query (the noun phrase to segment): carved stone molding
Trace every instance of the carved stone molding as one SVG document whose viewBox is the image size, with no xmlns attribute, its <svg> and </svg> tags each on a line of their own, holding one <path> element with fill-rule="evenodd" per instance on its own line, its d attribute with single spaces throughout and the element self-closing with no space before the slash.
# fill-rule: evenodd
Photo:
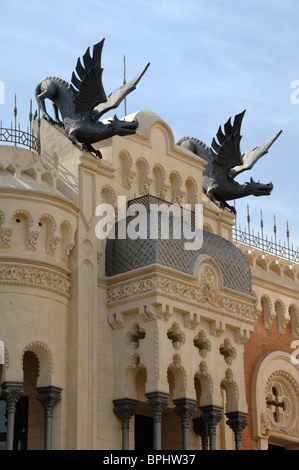
<svg viewBox="0 0 299 470">
<path fill-rule="evenodd" d="M 224 294 L 211 289 L 211 285 L 204 284 L 196 286 L 181 282 L 172 280 L 161 276 L 152 276 L 147 278 L 130 282 L 117 286 L 108 288 L 107 295 L 108 308 L 112 308 L 119 305 L 138 299 L 139 301 L 143 297 L 147 297 L 154 294 L 159 295 L 185 303 L 196 307 L 200 306 L 210 310 L 218 312 L 239 320 L 241 319 L 246 322 L 252 324 L 256 324 L 256 310 L 253 303 L 240 301 L 236 299 L 231 298 Z"/>
<path fill-rule="evenodd" d="M 136 166 L 138 167 L 139 171 L 139 191 L 141 195 L 144 195 L 149 193 L 149 188 L 153 181 L 151 177 L 150 179 L 149 173 L 150 175 L 150 168 L 148 163 L 146 159 L 142 157 L 139 157 L 136 162 Z"/>
<path fill-rule="evenodd" d="M 128 332 L 126 336 L 126 340 L 127 344 L 131 345 L 133 349 L 138 349 L 139 347 L 139 341 L 145 338 L 145 330 L 142 328 L 140 326 L 136 321 L 132 326 L 129 332 Z"/>
<path fill-rule="evenodd" d="M 263 295 L 261 299 L 261 303 L 263 316 L 264 320 L 264 325 L 265 329 L 269 329 L 269 331 L 272 327 L 273 322 L 275 318 L 275 314 L 273 313 L 272 312 L 272 306 L 271 301 L 268 295 Z"/>
<path fill-rule="evenodd" d="M 192 204 L 196 204 L 197 202 L 197 194 L 198 188 L 195 179 L 192 177 L 190 176 L 186 179 L 185 184 L 187 189 L 189 189 L 189 192 L 192 194 L 189 194 L 189 196 L 191 200 L 189 201 L 188 202 Z"/>
<path fill-rule="evenodd" d="M 50 350 L 47 345 L 39 341 L 34 341 L 27 345 L 24 349 L 22 353 L 22 360 L 24 360 L 24 356 L 27 351 L 31 351 L 32 352 L 36 355 L 38 366 L 38 376 L 40 373 L 40 368 L 41 366 L 40 361 L 40 357 L 41 353 L 45 353 L 47 358 L 49 373 L 49 374 L 53 374 L 54 370 L 53 363 L 54 363 L 52 354 Z"/>
<path fill-rule="evenodd" d="M 182 361 L 180 355 L 177 353 L 176 352 L 173 356 L 172 362 L 169 367 L 169 370 L 173 372 L 176 377 L 177 372 L 181 375 L 184 389 L 186 389 L 187 385 L 187 376 L 185 368 L 182 365 Z"/>
<path fill-rule="evenodd" d="M 268 438 L 270 434 L 271 430 L 271 427 L 270 422 L 265 413 L 262 413 L 260 417 L 261 423 L 261 433 L 262 437 Z"/>
<path fill-rule="evenodd" d="M 294 431 L 298 417 L 299 386 L 295 380 L 287 371 L 281 370 L 277 370 L 268 379 L 266 387 L 266 414 L 270 424 L 270 429 L 282 432 L 290 432 Z"/>
<path fill-rule="evenodd" d="M 171 327 L 167 332 L 167 336 L 169 340 L 171 340 L 174 349 L 179 350 L 181 346 L 185 343 L 185 336 L 183 332 L 181 330 L 178 323 L 174 322 Z"/>
<path fill-rule="evenodd" d="M 0 229 L 0 247 L 10 247 L 11 242 L 12 238 L 12 228 L 6 228 L 4 227 Z"/>
<path fill-rule="evenodd" d="M 166 173 L 164 167 L 159 163 L 158 163 L 154 165 L 153 172 L 155 175 L 157 180 L 157 189 L 156 187 L 157 192 L 157 196 L 162 199 L 165 199 L 165 196 L 169 188 L 169 185 L 165 184 L 166 178 Z"/>
<path fill-rule="evenodd" d="M 19 285 L 37 288 L 40 288 L 56 292 L 67 297 L 70 297 L 70 282 L 68 276 L 50 269 L 37 267 L 31 265 L 1 264 L 0 262 L 0 284 L 4 284 Z"/>
<path fill-rule="evenodd" d="M 292 335 L 295 338 L 299 338 L 299 311 L 297 306 L 293 304 L 289 306 L 289 312 L 291 325 Z"/>
<path fill-rule="evenodd" d="M 234 401 L 237 405 L 239 398 L 239 388 L 236 381 L 234 379 L 233 373 L 231 369 L 227 369 L 226 368 L 224 380 L 223 378 L 221 382 L 221 387 L 222 387 L 226 390 L 227 394 L 230 399 L 230 401 Z"/>
<path fill-rule="evenodd" d="M 211 376 L 208 372 L 208 367 L 205 361 L 201 361 L 201 363 L 199 365 L 199 369 L 196 373 L 196 376 L 201 379 L 201 378 L 205 379 L 204 382 L 204 386 L 206 389 L 206 393 L 211 397 L 212 397 L 214 390 L 213 381 Z"/>
<path fill-rule="evenodd" d="M 224 361 L 225 359 L 226 364 L 231 365 L 233 360 L 236 359 L 237 355 L 236 350 L 232 345 L 230 339 L 226 338 L 225 337 L 223 345 L 222 343 L 219 349 L 220 353 L 220 354 L 224 356 Z"/>
<path fill-rule="evenodd" d="M 123 181 L 123 187 L 126 189 L 130 189 L 132 184 L 132 182 L 136 174 L 136 172 L 132 170 L 133 163 L 132 158 L 130 154 L 127 150 L 122 150 L 119 155 L 120 158 L 122 162 L 123 167 L 122 171 Z"/>
<path fill-rule="evenodd" d="M 211 343 L 206 337 L 205 331 L 201 330 L 194 339 L 193 341 L 194 345 L 198 350 L 201 357 L 204 358 L 206 357 L 207 353 L 211 351 Z"/>
</svg>

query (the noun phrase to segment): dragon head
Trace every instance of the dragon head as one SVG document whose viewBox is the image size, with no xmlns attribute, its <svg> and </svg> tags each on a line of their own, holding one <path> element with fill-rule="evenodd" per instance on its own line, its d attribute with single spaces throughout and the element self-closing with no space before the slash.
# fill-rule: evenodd
<svg viewBox="0 0 299 470">
<path fill-rule="evenodd" d="M 250 182 L 246 182 L 245 185 L 246 190 L 248 190 L 250 195 L 259 196 L 265 196 L 270 195 L 272 190 L 273 190 L 273 186 L 272 182 L 271 182 L 267 184 L 263 184 L 259 182 L 255 182 L 252 177 L 251 179 L 250 177 Z"/>
<path fill-rule="evenodd" d="M 139 123 L 136 119 L 132 121 L 119 120 L 115 114 L 113 118 L 108 120 L 107 129 L 111 135 L 116 135 L 123 136 L 130 135 L 135 133 Z"/>
</svg>

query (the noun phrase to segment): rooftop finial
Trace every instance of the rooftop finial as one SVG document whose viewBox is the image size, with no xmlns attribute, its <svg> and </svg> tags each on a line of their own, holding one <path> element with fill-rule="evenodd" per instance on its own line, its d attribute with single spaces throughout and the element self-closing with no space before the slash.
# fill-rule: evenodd
<svg viewBox="0 0 299 470">
<path fill-rule="evenodd" d="M 126 59 L 125 54 L 123 59 L 124 71 L 124 76 L 123 85 L 126 85 Z M 124 111 L 126 117 L 127 114 L 127 109 L 126 100 L 126 96 L 124 99 Z"/>
</svg>

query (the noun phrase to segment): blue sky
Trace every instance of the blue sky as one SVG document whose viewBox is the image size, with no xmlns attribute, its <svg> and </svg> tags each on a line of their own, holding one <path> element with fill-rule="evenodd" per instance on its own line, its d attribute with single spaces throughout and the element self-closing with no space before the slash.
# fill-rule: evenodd
<svg viewBox="0 0 299 470">
<path fill-rule="evenodd" d="M 102 58 L 104 70 L 103 81 L 107 94 L 119 87 L 123 80 L 123 56 L 126 56 L 127 80 L 132 79 L 148 61 L 151 65 L 137 88 L 127 99 L 128 114 L 144 108 L 154 112 L 170 126 L 176 140 L 185 135 L 197 137 L 209 146 L 219 127 L 230 117 L 246 109 L 242 127 L 241 148 L 244 152 L 266 141 L 279 130 L 284 130 L 270 151 L 251 171 L 241 174 L 237 181 L 247 181 L 250 176 L 265 183 L 272 181 L 275 187 L 271 196 L 258 198 L 251 197 L 237 201 L 238 223 L 245 227 L 247 203 L 250 207 L 252 227 L 259 231 L 260 209 L 263 213 L 265 234 L 273 235 L 273 219 L 275 214 L 279 239 L 284 240 L 287 219 L 289 223 L 291 244 L 299 245 L 299 204 L 298 197 L 299 175 L 299 150 L 298 145 L 299 123 L 299 70 L 299 0 L 184 0 L 141 0 L 133 2 L 118 0 L 111 2 L 99 0 L 72 0 L 44 2 L 33 0 L 0 0 L 0 80 L 5 86 L 5 101 L 0 106 L 0 118 L 7 127 L 13 119 L 14 95 L 16 94 L 20 122 L 26 126 L 31 97 L 35 110 L 34 88 L 44 76 L 57 76 L 69 81 L 78 57 L 83 55 L 86 49 L 104 37 L 105 43 Z M 116 111 L 120 118 L 123 114 L 123 106 Z M 298 88 L 290 88 L 293 82 Z"/>
</svg>

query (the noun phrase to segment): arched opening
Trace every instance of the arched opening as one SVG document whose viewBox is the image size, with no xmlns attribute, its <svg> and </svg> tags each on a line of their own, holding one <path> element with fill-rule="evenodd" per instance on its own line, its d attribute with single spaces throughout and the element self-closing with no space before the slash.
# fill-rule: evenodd
<svg viewBox="0 0 299 470">
<path fill-rule="evenodd" d="M 137 172 L 138 183 L 139 191 L 140 195 L 144 195 L 149 194 L 149 189 L 152 182 L 152 179 L 149 177 L 150 169 L 148 162 L 144 159 L 145 158 L 139 157 L 136 162 Z"/>
<path fill-rule="evenodd" d="M 161 164 L 156 164 L 153 169 L 154 179 L 154 195 L 162 199 L 164 199 L 166 194 L 169 187 L 165 182 L 166 178 L 166 174 L 164 169 Z"/>
<path fill-rule="evenodd" d="M 270 298 L 266 295 L 263 295 L 261 299 L 262 314 L 263 314 L 265 328 L 267 329 L 271 329 L 272 325 L 275 316 L 276 315 L 272 314 L 272 307 Z"/>
<path fill-rule="evenodd" d="M 180 204 L 185 193 L 182 189 L 182 179 L 179 173 L 175 170 L 173 170 L 169 176 L 171 193 L 171 202 L 178 204 Z"/>
<path fill-rule="evenodd" d="M 39 361 L 37 356 L 31 351 L 26 351 L 23 358 L 24 383 L 23 387 L 24 393 L 20 400 L 26 399 L 27 403 L 27 450 L 42 450 L 44 444 L 43 440 L 44 436 L 44 414 L 43 409 L 37 398 L 37 393 L 36 389 L 39 372 Z"/>
<path fill-rule="evenodd" d="M 132 181 L 135 175 L 135 173 L 132 169 L 133 164 L 131 154 L 125 150 L 124 150 L 120 152 L 119 156 L 121 163 L 122 172 L 122 176 L 123 188 L 127 189 L 131 189 Z"/>
<path fill-rule="evenodd" d="M 197 185 L 195 179 L 192 177 L 188 177 L 185 183 L 186 190 L 186 194 L 187 204 L 190 204 L 191 206 L 191 210 L 193 210 L 195 209 L 195 205 L 197 202 Z"/>
</svg>

